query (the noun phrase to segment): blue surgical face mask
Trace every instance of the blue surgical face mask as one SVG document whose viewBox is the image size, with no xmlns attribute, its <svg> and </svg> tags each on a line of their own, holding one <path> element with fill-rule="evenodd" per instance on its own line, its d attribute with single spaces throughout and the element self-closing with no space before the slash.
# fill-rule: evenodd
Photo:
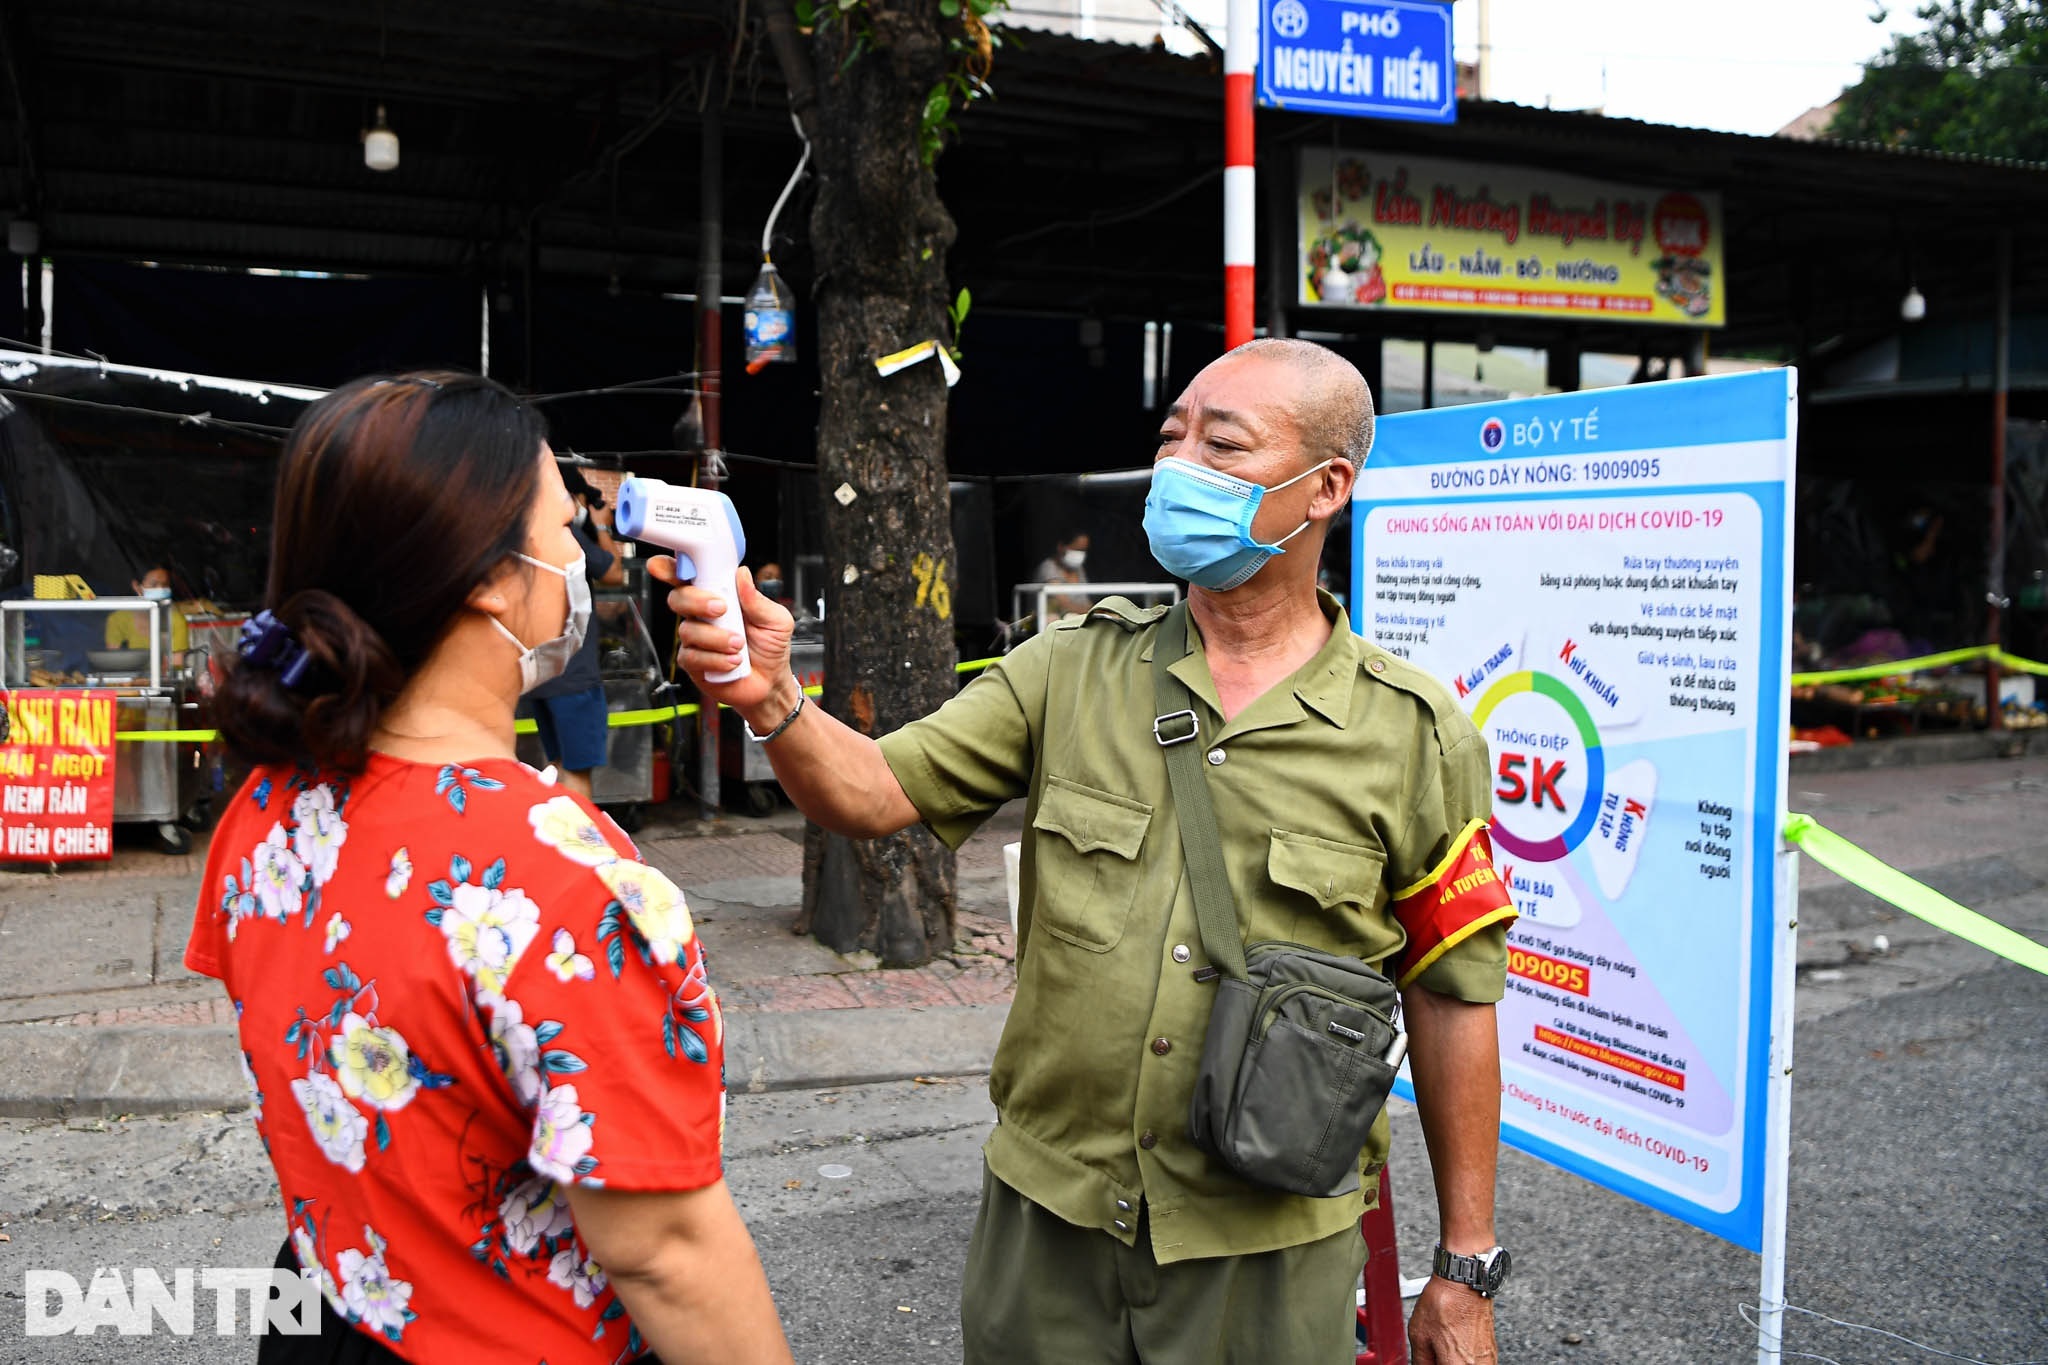
<svg viewBox="0 0 2048 1365">
<path fill-rule="evenodd" d="M 1170 574 L 1207 589 L 1224 592 L 1246 583 L 1272 556 L 1284 553 L 1283 545 L 1310 525 L 1307 520 L 1272 545 L 1257 541 L 1250 530 L 1264 494 L 1284 489 L 1320 471 L 1335 461 L 1327 460 L 1271 489 L 1178 457 L 1168 457 L 1156 462 L 1145 508 L 1144 525 L 1153 555 Z"/>
</svg>

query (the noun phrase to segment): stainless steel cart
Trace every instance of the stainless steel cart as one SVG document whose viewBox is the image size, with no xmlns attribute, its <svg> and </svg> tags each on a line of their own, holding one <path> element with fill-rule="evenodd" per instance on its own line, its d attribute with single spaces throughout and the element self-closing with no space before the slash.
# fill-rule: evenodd
<svg viewBox="0 0 2048 1365">
<path fill-rule="evenodd" d="M 84 600 L 16 600 L 0 602 L 0 685 L 15 692 L 86 688 L 116 693 L 116 731 L 128 733 L 192 729 L 199 722 L 198 709 L 183 665 L 174 666 L 169 646 L 171 602 L 135 597 Z M 190 849 L 190 835 L 178 823 L 182 811 L 181 776 L 192 767 L 201 747 L 188 742 L 125 740 L 116 745 L 114 821 L 153 825 L 161 849 L 178 854 Z M 147 649 L 105 649 L 106 619 L 121 612 L 146 617 Z"/>
<path fill-rule="evenodd" d="M 653 708 L 653 692 L 661 679 L 659 657 L 639 606 L 639 575 L 630 571 L 626 587 L 593 589 L 592 630 L 599 635 L 601 654 L 601 679 L 609 716 Z M 643 805 L 652 799 L 655 725 L 635 724 L 608 728 L 606 763 L 592 773 L 592 800 L 611 809 L 614 817 L 630 833 L 639 826 Z M 547 762 L 538 735 L 524 734 L 518 737 L 516 756 L 538 769 Z"/>
</svg>

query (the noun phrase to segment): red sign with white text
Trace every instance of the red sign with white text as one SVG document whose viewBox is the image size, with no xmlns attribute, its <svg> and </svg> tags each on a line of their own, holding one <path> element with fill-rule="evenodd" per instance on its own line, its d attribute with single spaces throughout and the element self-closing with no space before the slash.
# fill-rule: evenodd
<svg viewBox="0 0 2048 1365">
<path fill-rule="evenodd" d="M 115 776 L 115 693 L 108 691 L 37 690 L 6 694 L 6 741 L 0 744 L 0 859 L 46 862 L 97 861 L 111 859 Z"/>
</svg>

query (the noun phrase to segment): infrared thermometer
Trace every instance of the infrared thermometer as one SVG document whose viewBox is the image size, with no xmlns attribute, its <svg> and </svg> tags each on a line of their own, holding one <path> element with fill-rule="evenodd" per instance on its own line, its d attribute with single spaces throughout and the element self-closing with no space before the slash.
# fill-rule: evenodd
<svg viewBox="0 0 2048 1365">
<path fill-rule="evenodd" d="M 727 608 L 714 624 L 744 638 L 745 630 L 736 592 L 735 573 L 747 550 L 744 531 L 731 500 L 720 492 L 631 475 L 623 481 L 617 494 L 615 528 L 629 538 L 661 546 L 675 554 L 678 579 L 689 580 L 718 596 Z M 709 683 L 728 683 L 748 676 L 751 663 L 743 643 L 737 668 L 704 676 Z"/>
</svg>

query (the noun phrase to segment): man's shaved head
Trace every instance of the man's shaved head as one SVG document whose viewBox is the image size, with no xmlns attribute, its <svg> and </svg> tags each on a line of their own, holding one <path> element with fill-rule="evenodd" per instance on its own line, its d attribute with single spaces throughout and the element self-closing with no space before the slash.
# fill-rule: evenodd
<svg viewBox="0 0 2048 1365">
<path fill-rule="evenodd" d="M 1293 414 L 1304 436 L 1304 455 L 1311 464 L 1327 459 L 1341 459 L 1361 469 L 1374 440 L 1375 415 L 1371 393 L 1363 376 L 1352 363 L 1328 348 L 1311 342 L 1289 338 L 1258 338 L 1237 346 L 1228 356 L 1250 356 L 1291 366 L 1304 381 L 1301 410 Z"/>
</svg>

